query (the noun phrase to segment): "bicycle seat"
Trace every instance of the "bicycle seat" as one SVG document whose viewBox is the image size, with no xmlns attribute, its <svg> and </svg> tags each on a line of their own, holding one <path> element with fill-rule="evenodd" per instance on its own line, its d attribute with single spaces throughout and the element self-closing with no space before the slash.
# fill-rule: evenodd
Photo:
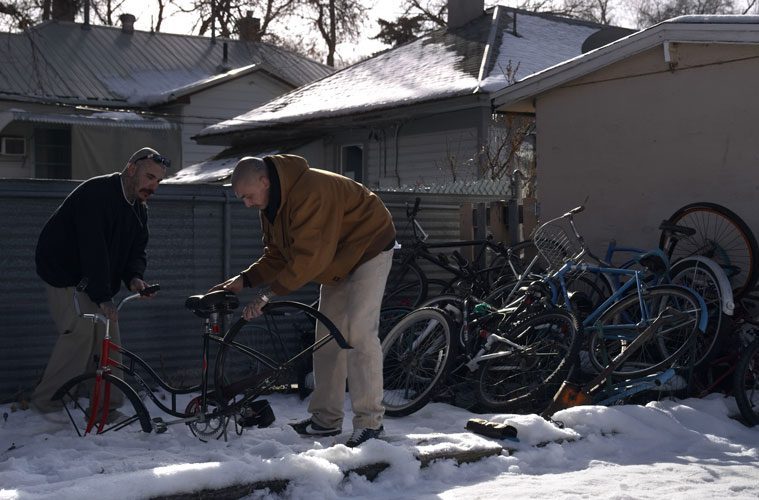
<svg viewBox="0 0 759 500">
<path fill-rule="evenodd" d="M 224 290 L 218 290 L 204 295 L 194 295 L 187 298 L 185 303 L 185 307 L 201 318 L 208 318 L 212 312 L 217 312 L 226 313 L 236 309 L 239 305 L 239 299 L 235 293 Z"/>
<path fill-rule="evenodd" d="M 663 220 L 658 228 L 662 231 L 668 232 L 673 234 L 677 234 L 685 236 L 693 236 L 697 231 L 692 228 L 678 225 L 672 223 L 667 220 Z"/>
<path fill-rule="evenodd" d="M 654 251 L 647 252 L 643 254 L 637 259 L 639 264 L 651 272 L 657 275 L 660 275 L 669 271 L 669 267 L 667 263 L 666 257 L 662 254 L 661 250 L 652 250 Z"/>
</svg>

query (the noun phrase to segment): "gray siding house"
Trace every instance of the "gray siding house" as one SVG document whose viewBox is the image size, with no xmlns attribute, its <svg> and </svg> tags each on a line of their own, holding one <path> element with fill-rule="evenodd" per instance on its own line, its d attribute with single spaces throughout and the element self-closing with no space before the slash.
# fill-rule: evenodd
<svg viewBox="0 0 759 500">
<path fill-rule="evenodd" d="M 481 1 L 449 1 L 449 27 L 380 54 L 288 93 L 236 117 L 208 127 L 194 136 L 199 143 L 227 146 L 227 150 L 212 161 L 185 169 L 174 180 L 184 182 L 206 182 L 224 179 L 240 155 L 286 152 L 304 155 L 315 166 L 343 173 L 377 189 L 439 184 L 483 178 L 483 148 L 498 141 L 509 121 L 492 115 L 491 96 L 495 92 L 526 76 L 582 54 L 583 50 L 627 34 L 632 31 L 592 23 L 496 6 L 484 12 Z"/>
<path fill-rule="evenodd" d="M 0 34 L 0 59 L 4 60 L 0 78 L 0 177 L 27 178 L 82 178 L 119 169 L 130 153 L 144 145 L 151 145 L 172 159 L 177 170 L 188 164 L 194 164 L 218 153 L 223 148 L 195 143 L 190 138 L 208 126 L 260 105 L 283 93 L 332 73 L 333 69 L 284 49 L 254 40 L 231 40 L 133 30 L 134 15 L 122 15 L 122 27 L 99 26 L 57 20 L 44 22 L 24 32 Z M 254 18 L 244 18 L 242 22 L 255 23 Z"/>
<path fill-rule="evenodd" d="M 544 218 L 559 215 L 589 197 L 586 210 L 576 219 L 589 244 L 601 254 L 612 237 L 627 246 L 656 247 L 659 237 L 658 224 L 683 205 L 695 202 L 712 202 L 726 206 L 743 218 L 754 232 L 759 231 L 759 212 L 757 208 L 759 149 L 757 82 L 759 78 L 759 16 L 681 16 L 664 22 L 532 76 L 494 94 L 496 110 L 532 113 L 536 116 L 538 191 Z"/>
</svg>

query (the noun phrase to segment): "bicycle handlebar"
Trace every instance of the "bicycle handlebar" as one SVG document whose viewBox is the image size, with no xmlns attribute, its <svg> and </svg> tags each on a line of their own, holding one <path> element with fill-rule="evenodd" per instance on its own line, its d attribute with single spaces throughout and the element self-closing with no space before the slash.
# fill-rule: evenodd
<svg viewBox="0 0 759 500">
<path fill-rule="evenodd" d="M 75 308 L 78 316 L 99 321 L 105 324 L 108 320 L 102 313 L 82 313 L 80 307 L 77 294 L 85 291 L 88 284 L 88 278 L 85 277 L 79 282 L 75 288 L 74 299 Z M 125 303 L 136 298 L 150 296 L 152 295 L 161 289 L 160 284 L 156 283 L 150 285 L 139 291 L 123 298 L 117 305 L 117 312 L 121 309 Z"/>
</svg>

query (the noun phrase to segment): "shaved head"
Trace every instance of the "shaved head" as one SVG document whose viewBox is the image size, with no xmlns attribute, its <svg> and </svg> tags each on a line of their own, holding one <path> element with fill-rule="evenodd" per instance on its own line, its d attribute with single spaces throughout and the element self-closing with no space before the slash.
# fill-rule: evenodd
<svg viewBox="0 0 759 500">
<path fill-rule="evenodd" d="M 237 163 L 232 174 L 231 181 L 232 187 L 234 188 L 242 183 L 245 183 L 256 180 L 262 176 L 268 176 L 268 173 L 266 165 L 262 158 L 255 157 L 243 157 Z"/>
<path fill-rule="evenodd" d="M 236 197 L 242 199 L 246 207 L 254 207 L 263 210 L 267 207 L 269 200 L 269 195 L 270 181 L 267 167 L 263 159 L 256 157 L 244 157 L 239 160 L 234 169 L 231 180 L 232 188 Z"/>
</svg>

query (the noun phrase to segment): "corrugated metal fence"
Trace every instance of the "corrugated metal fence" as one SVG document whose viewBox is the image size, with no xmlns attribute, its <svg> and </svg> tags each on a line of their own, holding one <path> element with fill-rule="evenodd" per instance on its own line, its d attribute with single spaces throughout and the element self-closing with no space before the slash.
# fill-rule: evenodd
<svg viewBox="0 0 759 500">
<path fill-rule="evenodd" d="M 200 331 L 201 321 L 183 307 L 187 296 L 204 292 L 211 286 L 246 267 L 261 254 L 261 238 L 257 210 L 248 210 L 225 188 L 215 185 L 163 185 L 150 204 L 150 242 L 148 248 L 147 281 L 161 282 L 162 290 L 154 300 L 130 303 L 122 312 L 120 320 L 123 344 L 139 354 L 166 377 L 192 377 L 199 372 L 201 341 Z M 0 180 L 0 229 L 2 236 L 0 251 L 0 400 L 6 402 L 28 394 L 41 374 L 56 338 L 45 300 L 43 284 L 34 271 L 34 250 L 39 232 L 47 219 L 64 198 L 78 183 L 73 181 L 23 180 Z M 433 240 L 459 240 L 460 204 L 492 201 L 496 197 L 393 192 L 380 192 L 381 196 L 393 214 L 401 239 L 407 237 L 405 206 L 417 196 L 423 197 L 419 218 Z M 309 302 L 316 297 L 316 287 L 310 285 L 289 299 Z M 286 342 L 294 347 L 299 340 L 294 336 Z"/>
</svg>

